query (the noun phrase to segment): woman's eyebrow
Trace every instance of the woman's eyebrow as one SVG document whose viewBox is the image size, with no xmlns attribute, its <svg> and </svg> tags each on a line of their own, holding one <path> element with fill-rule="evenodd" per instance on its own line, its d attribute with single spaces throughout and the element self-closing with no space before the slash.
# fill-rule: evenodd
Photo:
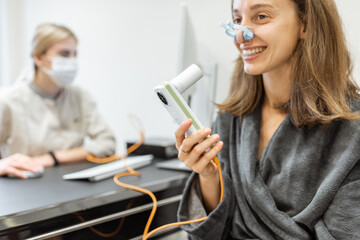
<svg viewBox="0 0 360 240">
<path fill-rule="evenodd" d="M 250 10 L 255 10 L 261 8 L 275 8 L 270 4 L 255 4 L 254 6 L 253 4 L 250 8 Z"/>
<path fill-rule="evenodd" d="M 262 4 L 257 4 L 250 6 L 250 10 L 256 10 L 260 8 L 270 8 L 274 9 L 274 6 L 270 4 L 260 3 Z M 237 14 L 239 12 L 238 9 L 233 9 L 233 14 Z"/>
</svg>

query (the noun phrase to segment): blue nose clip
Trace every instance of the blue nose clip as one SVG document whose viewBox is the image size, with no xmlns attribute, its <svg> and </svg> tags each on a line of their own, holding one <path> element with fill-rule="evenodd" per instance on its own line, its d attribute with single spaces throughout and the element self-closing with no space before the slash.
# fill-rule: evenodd
<svg viewBox="0 0 360 240">
<path fill-rule="evenodd" d="M 238 43 L 237 34 L 235 30 L 239 30 L 243 31 L 243 33 L 242 35 L 244 40 L 246 41 L 250 41 L 254 36 L 254 32 L 251 30 L 241 25 L 230 23 L 232 22 L 228 21 L 227 24 L 220 22 L 220 24 L 219 25 L 225 29 L 225 33 L 231 37 Z"/>
</svg>

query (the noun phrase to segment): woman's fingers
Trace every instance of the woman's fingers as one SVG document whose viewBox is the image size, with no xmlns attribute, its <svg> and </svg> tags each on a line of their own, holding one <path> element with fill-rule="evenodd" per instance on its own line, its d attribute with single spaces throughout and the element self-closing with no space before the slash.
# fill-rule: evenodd
<svg viewBox="0 0 360 240">
<path fill-rule="evenodd" d="M 192 123 L 192 121 L 191 119 L 187 119 L 179 126 L 175 132 L 176 142 L 176 148 L 179 150 L 185 138 L 185 134 L 190 127 Z"/>
<path fill-rule="evenodd" d="M 33 160 L 34 159 L 26 155 L 20 154 L 14 154 L 7 159 L 7 163 L 9 167 L 15 168 L 18 170 L 23 170 L 27 171 L 36 172 L 43 171 L 43 166 L 39 163 Z"/>
<path fill-rule="evenodd" d="M 212 160 L 217 154 L 221 150 L 223 143 L 219 142 L 220 136 L 217 134 L 210 136 L 211 132 L 211 128 L 204 128 L 195 132 L 190 135 L 186 137 L 185 136 L 186 133 L 191 126 L 192 122 L 190 118 L 181 124 L 175 132 L 176 142 L 176 147 L 179 151 L 178 156 L 179 159 L 184 162 L 186 166 L 192 169 L 196 172 L 200 174 L 208 175 L 212 175 L 217 171 L 217 167 Z"/>
<path fill-rule="evenodd" d="M 212 173 L 214 172 L 210 170 L 212 169 L 206 169 L 209 168 L 217 168 L 215 163 L 212 161 L 220 151 L 223 145 L 223 141 L 219 141 L 207 152 L 201 157 L 199 161 L 196 161 L 192 167 L 193 170 L 198 173 L 203 173 L 203 175 L 207 173 Z"/>
<path fill-rule="evenodd" d="M 37 163 L 31 162 L 14 162 L 10 164 L 11 166 L 17 169 L 22 170 L 34 172 L 39 172 L 44 170 L 42 166 Z"/>
<path fill-rule="evenodd" d="M 191 135 L 184 139 L 180 147 L 181 152 L 186 153 L 190 153 L 190 150 L 192 153 L 192 149 L 193 149 L 195 145 L 199 145 L 197 144 L 208 137 L 207 136 L 211 133 L 211 129 L 207 128 L 205 128 L 191 134 Z"/>
<path fill-rule="evenodd" d="M 220 139 L 218 138 L 220 138 L 218 134 L 215 134 L 215 135 L 207 137 L 206 139 L 199 143 L 193 148 L 189 154 L 189 157 L 185 163 L 189 167 L 193 165 L 199 158 L 200 157 L 205 154 L 205 150 L 206 151 Z"/>
<path fill-rule="evenodd" d="M 216 164 L 212 161 L 219 152 L 223 145 L 223 141 L 217 142 L 219 139 L 219 135 L 215 134 L 200 143 L 194 147 L 190 154 L 186 154 L 189 156 L 185 156 L 183 161 L 187 167 L 191 168 L 193 171 L 198 173 L 205 177 L 212 176 L 217 172 L 217 168 Z"/>
<path fill-rule="evenodd" d="M 22 173 L 19 169 L 9 166 L 8 166 L 6 170 L 6 173 L 12 175 L 16 176 L 20 178 L 25 179 L 27 178 L 24 173 Z"/>
<path fill-rule="evenodd" d="M 30 171 L 35 172 L 43 171 L 43 166 L 39 163 L 35 161 L 31 158 L 25 155 L 23 155 L 17 154 L 17 155 L 12 157 L 11 161 L 9 161 L 9 164 L 10 166 L 20 170 Z"/>
<path fill-rule="evenodd" d="M 26 155 L 20 154 L 15 154 L 1 160 L 0 163 L 0 175 L 4 175 L 7 174 L 16 176 L 20 178 L 25 179 L 27 178 L 23 171 L 39 172 L 43 171 L 44 167 L 39 163 L 35 161 L 34 160 L 34 159 Z"/>
</svg>

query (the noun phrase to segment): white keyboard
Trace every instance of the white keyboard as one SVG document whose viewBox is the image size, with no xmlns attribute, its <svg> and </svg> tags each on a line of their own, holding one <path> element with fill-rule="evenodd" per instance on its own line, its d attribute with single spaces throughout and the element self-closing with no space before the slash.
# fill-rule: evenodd
<svg viewBox="0 0 360 240">
<path fill-rule="evenodd" d="M 192 171 L 192 169 L 188 168 L 185 164 L 178 159 L 177 158 L 173 158 L 175 159 L 172 159 L 164 161 L 157 163 L 156 162 L 156 167 L 164 169 L 176 170 L 187 171 Z"/>
<path fill-rule="evenodd" d="M 112 162 L 108 163 L 75 172 L 63 175 L 63 179 L 67 180 L 80 179 L 86 179 L 90 181 L 98 181 L 106 178 L 113 177 L 115 174 L 126 171 L 125 164 L 123 160 L 119 160 Z M 152 159 L 155 158 L 150 153 L 149 155 L 145 155 L 130 157 L 126 157 L 126 162 L 131 168 L 135 169 L 151 164 Z"/>
</svg>

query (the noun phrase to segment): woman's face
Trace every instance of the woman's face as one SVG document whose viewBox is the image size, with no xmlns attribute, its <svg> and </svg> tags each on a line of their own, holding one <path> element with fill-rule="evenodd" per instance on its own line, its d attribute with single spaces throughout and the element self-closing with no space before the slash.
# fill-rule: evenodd
<svg viewBox="0 0 360 240">
<path fill-rule="evenodd" d="M 277 71 L 280 73 L 291 66 L 291 60 L 298 42 L 299 38 L 304 37 L 304 28 L 298 17 L 296 6 L 292 0 L 234 0 L 233 4 L 233 9 L 234 23 L 242 25 L 254 31 L 255 37 L 249 41 L 244 41 L 242 37 L 238 38 L 239 49 L 244 62 L 244 69 L 247 74 L 256 75 Z"/>
<path fill-rule="evenodd" d="M 77 44 L 76 40 L 72 37 L 69 37 L 57 42 L 53 45 L 47 50 L 46 54 L 38 58 L 39 60 L 39 64 L 42 66 L 46 67 L 47 69 L 51 69 L 51 63 L 50 59 L 54 57 L 65 57 L 72 58 L 76 57 L 77 51 Z"/>
</svg>

